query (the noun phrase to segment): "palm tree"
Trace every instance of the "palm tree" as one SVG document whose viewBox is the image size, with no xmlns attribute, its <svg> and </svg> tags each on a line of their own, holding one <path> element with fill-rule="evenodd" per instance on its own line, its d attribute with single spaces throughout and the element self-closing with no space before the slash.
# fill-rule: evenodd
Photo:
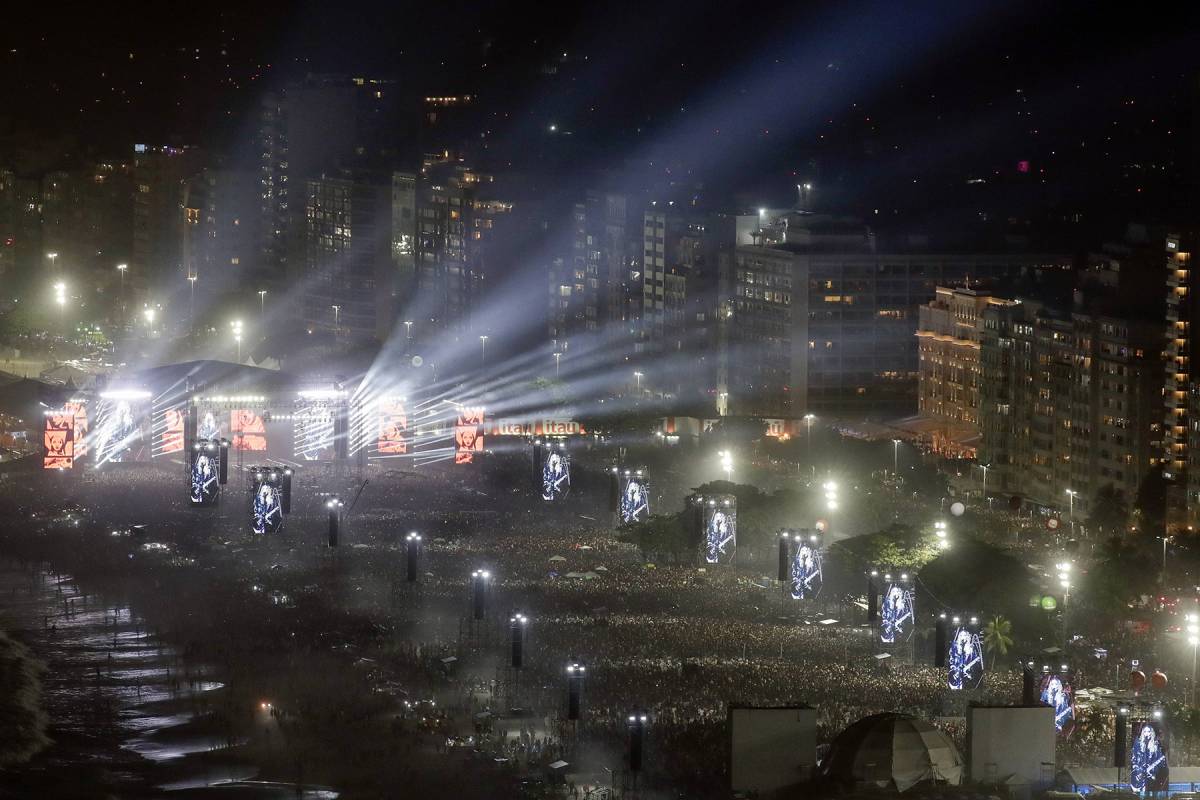
<svg viewBox="0 0 1200 800">
<path fill-rule="evenodd" d="M 985 651 L 992 654 L 992 666 L 994 667 L 996 657 L 1005 655 L 1013 644 L 1012 633 L 1012 623 L 1002 616 L 996 615 L 985 627 L 983 636 Z"/>
</svg>

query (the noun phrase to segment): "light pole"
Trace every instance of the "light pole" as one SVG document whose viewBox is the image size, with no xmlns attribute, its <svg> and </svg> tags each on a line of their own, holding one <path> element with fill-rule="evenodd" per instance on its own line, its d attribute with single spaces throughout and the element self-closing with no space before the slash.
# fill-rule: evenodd
<svg viewBox="0 0 1200 800">
<path fill-rule="evenodd" d="M 340 306 L 335 304 L 330 306 L 333 310 L 335 319 L 334 324 L 334 332 L 336 337 L 339 326 L 339 322 Z"/>
<path fill-rule="evenodd" d="M 934 523 L 935 530 L 935 534 L 937 538 L 937 545 L 941 550 L 949 549 L 950 545 L 948 538 L 947 522 L 939 520 Z"/>
<path fill-rule="evenodd" d="M 1163 543 L 1162 556 L 1162 563 L 1160 581 L 1161 584 L 1165 585 L 1167 562 L 1167 547 L 1168 543 L 1173 537 L 1165 535 L 1162 538 Z"/>
<path fill-rule="evenodd" d="M 486 366 L 486 342 L 489 337 L 485 334 L 479 336 L 481 344 L 481 366 Z"/>
<path fill-rule="evenodd" d="M 60 281 L 54 284 L 55 296 L 55 301 L 58 306 L 59 312 L 59 316 L 60 328 L 64 329 L 65 335 L 65 324 L 64 320 L 66 297 L 66 287 L 64 282 Z M 49 254 L 53 256 L 57 254 Z"/>
<path fill-rule="evenodd" d="M 1069 596 L 1071 584 L 1070 581 L 1070 576 L 1072 565 L 1070 561 L 1064 561 L 1057 564 L 1059 583 L 1064 592 L 1063 599 L 1063 647 L 1065 651 L 1068 635 L 1068 627 Z"/>
<path fill-rule="evenodd" d="M 413 322 L 411 320 L 403 322 L 406 328 L 406 346 L 411 343 L 411 333 Z"/>
<path fill-rule="evenodd" d="M 641 390 L 641 380 L 643 376 L 643 373 L 639 371 L 636 371 L 633 373 L 635 377 L 637 390 L 639 395 Z"/>
<path fill-rule="evenodd" d="M 1069 498 L 1069 519 L 1072 535 L 1074 535 L 1074 528 L 1073 509 L 1074 499 L 1078 492 L 1069 488 L 1065 490 Z"/>
<path fill-rule="evenodd" d="M 125 302 L 124 279 L 125 274 L 128 268 L 128 264 L 122 263 L 116 266 L 120 276 L 120 292 L 121 314 L 121 324 L 123 328 L 125 324 Z"/>
<path fill-rule="evenodd" d="M 813 479 L 815 480 L 815 464 L 812 459 L 812 424 L 817 415 L 812 413 L 806 413 L 803 418 L 806 424 L 806 459 L 810 462 L 810 466 L 812 470 Z"/>
<path fill-rule="evenodd" d="M 265 290 L 259 290 L 258 294 L 260 297 L 260 322 L 264 319 L 265 315 L 265 296 L 268 292 Z"/>
<path fill-rule="evenodd" d="M 555 360 L 556 380 L 560 374 L 560 366 L 561 352 L 556 352 L 552 354 Z"/>
<path fill-rule="evenodd" d="M 47 259 L 50 261 L 51 273 L 56 274 L 55 270 L 56 264 L 57 259 L 59 254 L 56 252 L 48 252 L 46 255 Z"/>
<path fill-rule="evenodd" d="M 240 365 L 241 359 L 242 325 L 241 320 L 234 320 L 231 325 L 237 349 L 237 360 Z"/>
<path fill-rule="evenodd" d="M 1197 660 L 1197 651 L 1200 646 L 1200 618 L 1195 614 L 1186 614 L 1188 642 L 1192 647 L 1193 651 L 1192 677 L 1191 680 L 1191 704 L 1194 709 L 1196 704 Z"/>
<path fill-rule="evenodd" d="M 196 274 L 190 274 L 187 278 L 190 284 L 189 297 L 189 324 L 190 332 L 194 332 L 194 289 L 197 278 Z"/>
<path fill-rule="evenodd" d="M 732 454 L 727 450 L 723 450 L 718 453 L 721 460 L 722 469 L 726 472 L 727 481 L 731 482 L 731 475 L 733 466 L 732 459 Z"/>
<path fill-rule="evenodd" d="M 901 441 L 897 438 L 892 438 L 893 448 L 893 476 L 898 479 L 898 447 Z"/>
<path fill-rule="evenodd" d="M 986 504 L 988 498 L 987 489 L 987 471 L 990 465 L 988 464 L 980 464 L 983 474 L 982 488 L 983 498 Z"/>
</svg>

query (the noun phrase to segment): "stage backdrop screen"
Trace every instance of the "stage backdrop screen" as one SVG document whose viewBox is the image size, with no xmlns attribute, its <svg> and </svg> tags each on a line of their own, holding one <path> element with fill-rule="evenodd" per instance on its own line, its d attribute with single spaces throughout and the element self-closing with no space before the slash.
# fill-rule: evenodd
<svg viewBox="0 0 1200 800">
<path fill-rule="evenodd" d="M 484 451 L 484 409 L 480 407 L 469 408 L 463 407 L 458 414 L 455 430 L 455 464 L 466 464 L 473 463 L 475 454 Z"/>
<path fill-rule="evenodd" d="M 403 401 L 399 399 L 384 399 L 379 401 L 377 413 L 377 453 L 382 456 L 405 455 L 408 451 L 408 421 L 406 409 Z"/>
<path fill-rule="evenodd" d="M 260 414 L 252 410 L 239 409 L 231 411 L 230 420 L 230 430 L 233 435 L 231 449 L 252 452 L 265 452 L 267 448 L 267 441 L 265 424 Z"/>
<path fill-rule="evenodd" d="M 1074 717 L 1075 711 L 1073 699 L 1073 687 L 1067 675 L 1058 673 L 1049 673 L 1043 676 L 1040 688 L 1040 701 L 1053 709 L 1055 716 L 1055 728 L 1057 732 L 1065 736 L 1069 735 L 1074 725 Z"/>
<path fill-rule="evenodd" d="M 294 417 L 294 429 L 295 457 L 305 461 L 323 461 L 332 460 L 334 456 L 334 406 L 319 403 L 297 407 Z"/>
<path fill-rule="evenodd" d="M 168 408 L 164 411 L 164 426 L 161 436 L 159 454 L 165 454 L 182 451 L 184 447 L 185 420 L 186 408 L 182 407 Z"/>
<path fill-rule="evenodd" d="M 95 458 L 97 465 L 110 462 L 144 461 L 150 458 L 149 449 L 145 446 L 148 439 L 143 432 L 149 415 L 149 402 L 122 400 L 102 400 L 97 416 L 95 432 L 93 438 L 95 445 Z"/>
<path fill-rule="evenodd" d="M 74 424 L 73 430 L 74 458 L 81 458 L 87 454 L 87 437 L 89 425 L 85 401 L 74 401 L 64 404 L 64 411 L 72 416 Z"/>
<path fill-rule="evenodd" d="M 822 557 L 819 550 L 811 541 L 801 541 L 792 560 L 791 569 L 791 598 L 798 600 L 818 597 L 823 585 Z"/>
<path fill-rule="evenodd" d="M 894 582 L 886 584 L 880 608 L 880 643 L 889 644 L 907 642 L 914 631 L 915 611 L 914 596 L 911 587 L 903 583 Z"/>
<path fill-rule="evenodd" d="M 44 448 L 43 469 L 72 469 L 74 465 L 74 417 L 64 410 L 44 416 Z"/>
<path fill-rule="evenodd" d="M 724 564 L 731 563 L 734 557 L 736 548 L 736 505 L 732 499 L 708 500 L 704 506 L 705 562 L 711 564 Z"/>
<path fill-rule="evenodd" d="M 283 526 L 283 514 L 281 504 L 280 487 L 266 479 L 265 475 L 260 474 L 254 486 L 254 492 L 251 503 L 251 529 L 254 534 L 272 534 L 278 532 Z"/>
<path fill-rule="evenodd" d="M 198 449 L 193 449 L 191 466 L 190 495 L 190 500 L 193 505 L 209 505 L 216 502 L 219 491 L 218 472 L 220 451 L 216 445 L 206 442 L 200 444 Z"/>
<path fill-rule="evenodd" d="M 639 475 L 635 473 L 624 472 L 621 479 L 620 518 L 621 524 L 628 524 L 645 520 L 649 515 L 649 484 L 645 474 Z"/>
<path fill-rule="evenodd" d="M 218 440 L 222 438 L 228 438 L 228 430 L 224 429 L 222 424 L 224 420 L 223 414 L 217 409 L 211 406 L 202 405 L 197 408 L 196 437 L 200 439 L 211 440 Z"/>
<path fill-rule="evenodd" d="M 948 685 L 951 690 L 971 690 L 977 688 L 982 678 L 984 669 L 982 645 L 980 635 L 971 627 L 964 625 L 956 628 L 949 644 L 947 661 Z"/>
<path fill-rule="evenodd" d="M 542 472 L 542 500 L 547 501 L 556 501 L 564 498 L 570 492 L 570 456 L 564 449 L 548 449 Z"/>
<path fill-rule="evenodd" d="M 1129 770 L 1131 790 L 1139 794 L 1146 794 L 1166 791 L 1169 783 L 1168 740 L 1165 726 L 1158 719 L 1135 719 L 1130 727 L 1131 741 L 1130 764 Z"/>
</svg>

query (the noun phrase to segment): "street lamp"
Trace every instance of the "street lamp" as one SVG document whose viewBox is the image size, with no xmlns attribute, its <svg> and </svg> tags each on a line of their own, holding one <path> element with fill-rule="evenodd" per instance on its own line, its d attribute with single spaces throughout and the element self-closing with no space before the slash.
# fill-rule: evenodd
<svg viewBox="0 0 1200 800">
<path fill-rule="evenodd" d="M 934 523 L 935 530 L 935 534 L 937 538 L 937 546 L 942 550 L 949 549 L 950 545 L 948 538 L 947 522 L 939 520 Z"/>
<path fill-rule="evenodd" d="M 128 268 L 128 264 L 122 263 L 116 266 L 120 276 L 120 291 L 121 313 L 121 321 L 122 327 L 124 327 L 125 321 L 125 304 L 124 277 Z"/>
<path fill-rule="evenodd" d="M 733 466 L 732 455 L 730 451 L 726 450 L 722 450 L 718 454 L 721 460 L 722 469 L 726 472 L 727 481 L 731 481 L 731 475 Z"/>
<path fill-rule="evenodd" d="M 1068 488 L 1065 491 L 1069 498 L 1069 518 L 1072 534 L 1074 534 L 1073 505 L 1075 497 L 1079 494 L 1077 491 Z"/>
<path fill-rule="evenodd" d="M 265 315 L 265 295 L 267 294 L 267 290 L 259 290 L 258 294 L 260 297 L 260 321 Z"/>
<path fill-rule="evenodd" d="M 898 478 L 898 447 L 901 440 L 897 438 L 892 438 L 893 448 L 893 471 L 894 477 Z"/>
<path fill-rule="evenodd" d="M 829 480 L 824 483 L 823 487 L 827 510 L 831 511 L 835 511 L 839 509 L 838 496 L 838 486 L 835 481 Z"/>
<path fill-rule="evenodd" d="M 54 272 L 56 264 L 56 260 L 59 254 L 56 252 L 48 252 L 46 256 L 50 262 L 51 270 L 52 274 Z"/>
<path fill-rule="evenodd" d="M 555 362 L 556 371 L 555 374 L 557 379 L 560 374 L 560 361 L 562 353 L 560 352 L 554 352 L 553 355 Z"/>
<path fill-rule="evenodd" d="M 55 301 L 59 308 L 60 328 L 65 328 L 64 318 L 66 298 L 66 287 L 64 282 L 60 281 L 55 283 L 53 287 L 55 291 Z"/>
<path fill-rule="evenodd" d="M 335 304 L 330 306 L 333 309 L 335 318 L 334 329 L 335 336 L 339 326 L 340 305 Z"/>
<path fill-rule="evenodd" d="M 189 323 L 190 329 L 194 331 L 194 291 L 195 283 L 198 275 L 190 274 L 186 277 L 190 284 L 189 295 Z"/>
<path fill-rule="evenodd" d="M 1196 703 L 1197 661 L 1197 651 L 1200 646 L 1200 617 L 1195 614 L 1187 614 L 1185 619 L 1187 623 L 1188 643 L 1192 646 L 1193 652 L 1193 658 L 1191 688 L 1191 706 L 1195 707 Z"/>
<path fill-rule="evenodd" d="M 987 474 L 990 464 L 979 464 L 983 474 L 982 488 L 983 498 L 986 504 L 988 499 L 987 486 Z"/>
<path fill-rule="evenodd" d="M 406 343 L 411 341 L 411 331 L 413 323 L 411 320 L 403 323 L 406 328 Z"/>
<path fill-rule="evenodd" d="M 812 459 L 812 446 L 811 442 L 812 430 L 812 424 L 816 417 L 816 415 L 810 412 L 805 414 L 803 418 L 806 424 L 806 439 L 805 452 L 806 460 L 810 461 L 810 466 L 812 470 L 813 478 L 815 481 L 815 464 Z"/>
<path fill-rule="evenodd" d="M 479 336 L 481 344 L 481 365 L 486 365 L 486 343 L 489 336 L 485 334 Z"/>
<path fill-rule="evenodd" d="M 634 374 L 636 382 L 637 389 L 640 395 L 641 384 L 641 380 L 643 376 L 643 373 L 639 371 L 635 371 Z"/>
<path fill-rule="evenodd" d="M 235 320 L 231 322 L 231 327 L 237 347 L 237 360 L 240 365 L 241 359 L 241 346 L 243 329 L 241 320 Z"/>
</svg>

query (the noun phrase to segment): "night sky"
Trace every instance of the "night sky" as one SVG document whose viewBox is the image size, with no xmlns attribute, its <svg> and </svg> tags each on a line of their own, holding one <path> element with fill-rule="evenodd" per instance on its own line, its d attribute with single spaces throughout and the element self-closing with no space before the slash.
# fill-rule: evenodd
<svg viewBox="0 0 1200 800">
<path fill-rule="evenodd" d="M 0 153 L 31 137 L 67 137 L 62 149 L 124 154 L 133 142 L 162 140 L 236 152 L 251 136 L 254 109 L 262 92 L 310 72 L 367 73 L 394 78 L 405 95 L 476 92 L 489 113 L 488 133 L 498 152 L 523 152 L 532 137 L 558 136 L 561 159 L 582 174 L 627 167 L 787 202 L 795 182 L 814 180 L 828 208 L 911 213 L 931 191 L 952 204 L 969 179 L 1014 183 L 1026 194 L 1042 185 L 1041 203 L 1069 208 L 1073 199 L 1107 191 L 1126 213 L 1156 215 L 1183 202 L 1198 138 L 1192 129 L 1198 36 L 1194 16 L 1106 10 L 1095 4 L 977 3 L 806 3 L 781 7 L 704 3 L 611 4 L 319 3 L 231 4 L 89 7 L 64 20 L 55 7 L 24 8 L 8 14 L 0 82 L 7 103 L 0 117 Z"/>
</svg>

